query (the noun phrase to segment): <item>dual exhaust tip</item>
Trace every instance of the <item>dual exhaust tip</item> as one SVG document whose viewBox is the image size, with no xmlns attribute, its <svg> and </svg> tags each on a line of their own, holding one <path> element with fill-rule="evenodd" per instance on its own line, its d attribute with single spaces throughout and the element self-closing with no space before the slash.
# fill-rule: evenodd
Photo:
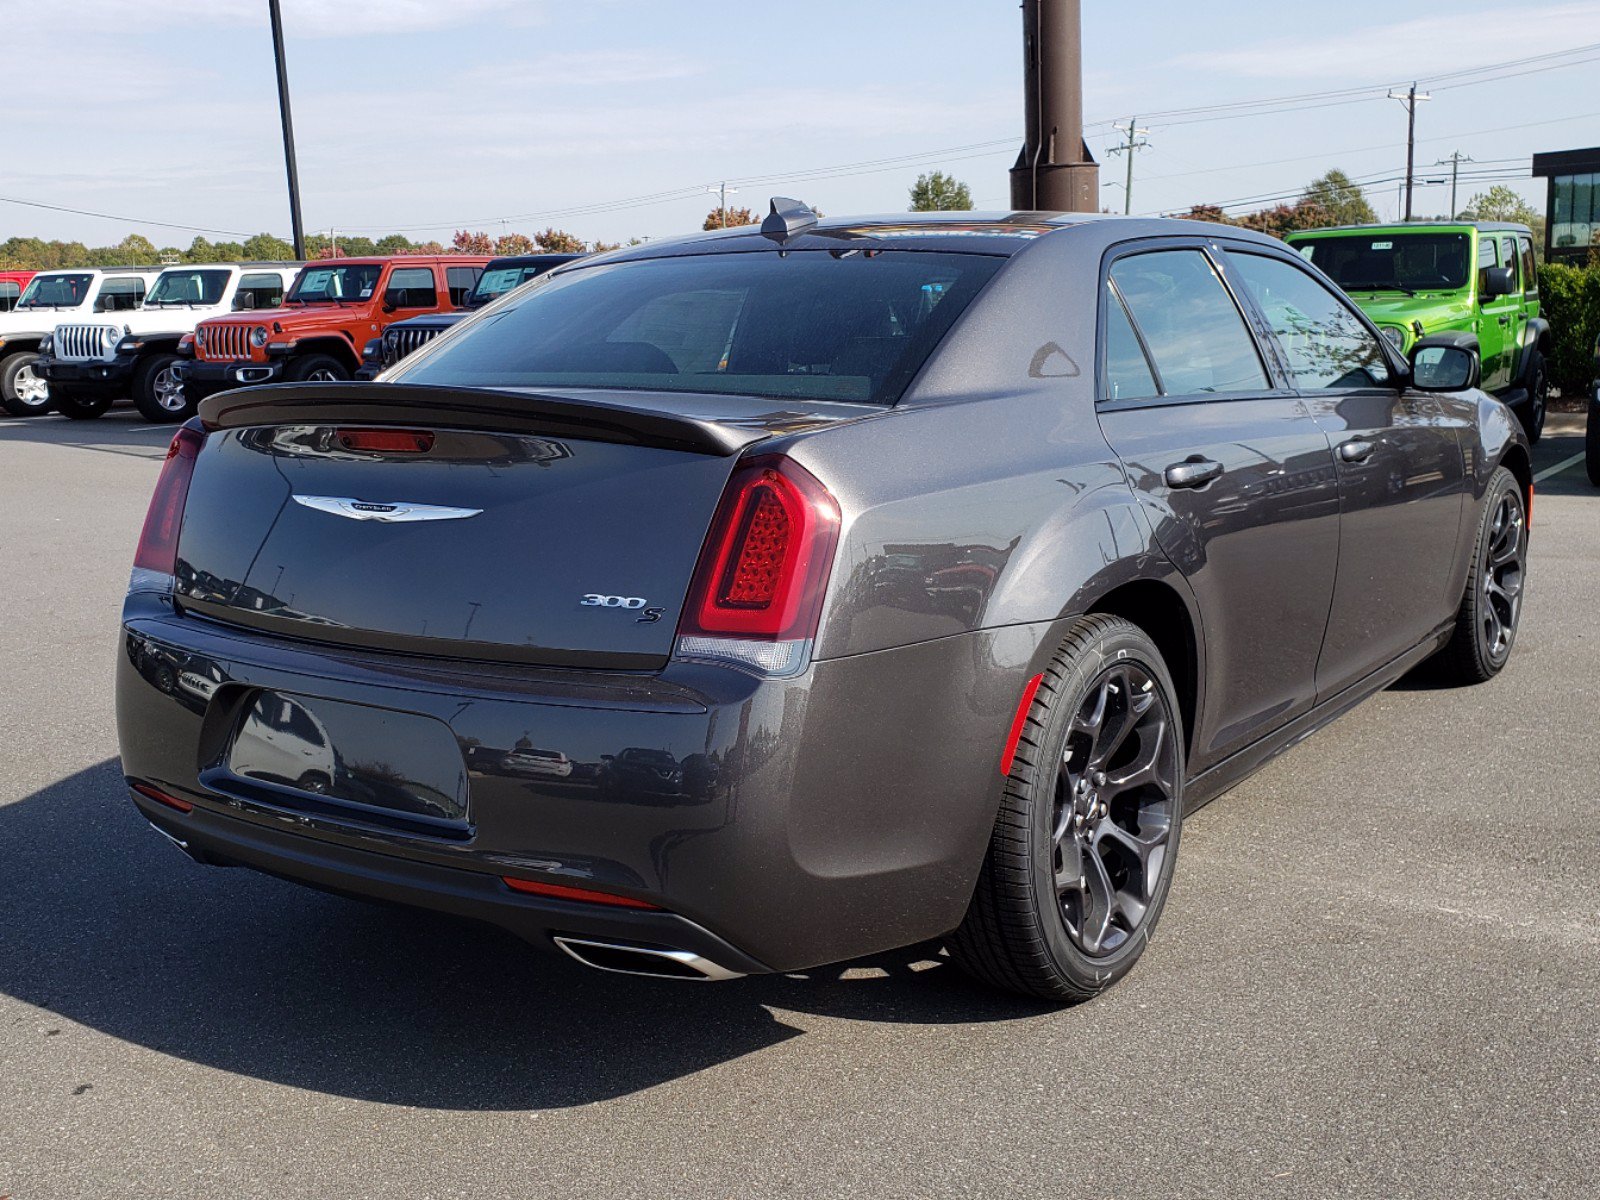
<svg viewBox="0 0 1600 1200">
<path fill-rule="evenodd" d="M 740 978 L 742 973 L 729 970 L 712 961 L 690 951 L 560 935 L 555 935 L 552 940 L 565 953 L 583 965 L 607 972 L 649 977 L 696 981 L 720 981 Z"/>
</svg>

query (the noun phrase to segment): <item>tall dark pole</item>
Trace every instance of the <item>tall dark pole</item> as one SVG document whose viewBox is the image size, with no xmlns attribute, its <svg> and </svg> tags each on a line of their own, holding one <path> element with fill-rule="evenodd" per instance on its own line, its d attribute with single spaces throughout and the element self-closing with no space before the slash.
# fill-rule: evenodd
<svg viewBox="0 0 1600 1200">
<path fill-rule="evenodd" d="M 279 0 L 268 0 L 275 59 L 277 81 L 291 214 L 293 240 L 295 257 L 301 261 L 307 258 L 300 199 L 288 80 Z"/>
<path fill-rule="evenodd" d="M 1414 82 L 1409 89 L 1408 100 L 1408 133 L 1405 210 L 1404 220 L 1408 222 L 1412 219 L 1413 213 L 1415 134 L 1416 99 L 1416 86 Z"/>
<path fill-rule="evenodd" d="M 1099 170 L 1082 138 L 1083 120 L 1080 0 L 1023 0 L 1025 67 L 1025 143 L 1011 174 L 1012 207 L 1021 210 L 1097 211 L 1099 207 Z"/>
</svg>

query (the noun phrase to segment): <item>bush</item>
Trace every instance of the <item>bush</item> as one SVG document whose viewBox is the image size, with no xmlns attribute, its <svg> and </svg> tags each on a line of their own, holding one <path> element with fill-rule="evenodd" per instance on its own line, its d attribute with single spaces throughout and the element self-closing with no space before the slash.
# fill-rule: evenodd
<svg viewBox="0 0 1600 1200">
<path fill-rule="evenodd" d="M 1600 330 L 1600 266 L 1578 267 L 1560 263 L 1547 263 L 1539 268 L 1541 313 L 1551 324 L 1555 349 L 1548 364 L 1551 382 L 1568 398 L 1585 396 L 1596 376 L 1595 346 Z"/>
</svg>

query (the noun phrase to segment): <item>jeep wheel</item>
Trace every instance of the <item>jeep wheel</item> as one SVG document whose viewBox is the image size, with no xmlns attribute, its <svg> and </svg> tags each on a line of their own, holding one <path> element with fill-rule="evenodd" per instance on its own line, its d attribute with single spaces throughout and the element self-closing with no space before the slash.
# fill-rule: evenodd
<svg viewBox="0 0 1600 1200">
<path fill-rule="evenodd" d="M 111 397 L 61 394 L 57 388 L 57 394 L 52 397 L 51 404 L 53 410 L 69 418 L 77 420 L 88 420 L 100 417 L 112 406 Z"/>
<path fill-rule="evenodd" d="M 1543 354 L 1535 349 L 1529 360 L 1526 377 L 1528 381 L 1528 399 L 1522 409 L 1521 420 L 1530 444 L 1537 444 L 1541 438 L 1547 412 L 1549 385 L 1548 371 Z"/>
<path fill-rule="evenodd" d="M 39 356 L 30 350 L 11 354 L 0 360 L 0 406 L 13 416 L 22 417 L 44 414 L 49 411 L 50 402 L 48 382 L 34 372 L 33 366 Z"/>
<path fill-rule="evenodd" d="M 173 369 L 179 358 L 171 354 L 159 354 L 150 356 L 141 362 L 135 373 L 132 390 L 135 404 L 141 414 L 147 421 L 160 424 L 185 420 L 194 415 L 197 406 L 186 395 L 180 378 Z"/>
<path fill-rule="evenodd" d="M 985 860 L 967 914 L 948 944 L 953 958 L 965 971 L 992 985 L 1058 1002 L 1093 998 L 1130 970 L 1150 939 L 1170 889 L 1181 831 L 1183 770 L 1182 734 L 1173 684 L 1157 648 L 1137 626 L 1119 618 L 1099 614 L 1076 620 L 1044 673 L 1025 720 Z"/>
<path fill-rule="evenodd" d="M 291 361 L 285 373 L 287 380 L 299 382 L 327 382 L 348 381 L 353 377 L 350 369 L 342 362 L 331 355 L 321 354 L 311 354 Z"/>
</svg>

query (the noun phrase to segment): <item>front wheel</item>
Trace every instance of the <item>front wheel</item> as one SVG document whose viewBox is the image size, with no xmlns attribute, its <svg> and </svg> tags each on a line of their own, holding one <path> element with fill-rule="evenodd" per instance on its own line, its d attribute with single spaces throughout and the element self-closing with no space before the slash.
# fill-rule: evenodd
<svg viewBox="0 0 1600 1200">
<path fill-rule="evenodd" d="M 980 876 L 966 916 L 948 944 L 953 958 L 966 972 L 991 985 L 1051 1000 L 1073 1002 L 1094 997 L 1132 969 L 1151 936 L 1170 889 L 1181 832 L 1184 761 L 1181 723 L 1172 680 L 1157 648 L 1138 626 L 1119 618 L 1097 614 L 1076 620 L 1045 672 L 1029 709 Z"/>
<path fill-rule="evenodd" d="M 289 381 L 304 382 L 326 382 L 349 381 L 352 376 L 350 369 L 335 356 L 324 354 L 309 354 L 291 361 L 284 374 Z"/>
<path fill-rule="evenodd" d="M 1485 496 L 1473 558 L 1452 638 L 1437 658 L 1448 683 L 1469 684 L 1484 682 L 1498 674 L 1507 663 L 1516 638 L 1527 571 L 1526 501 L 1520 484 L 1510 471 L 1501 466 L 1494 472 Z"/>
<path fill-rule="evenodd" d="M 182 380 L 175 369 L 179 359 L 174 354 L 154 354 L 143 360 L 136 370 L 133 382 L 133 396 L 135 405 L 145 420 L 159 424 L 170 423 L 188 419 L 195 414 L 197 404 L 186 395 Z"/>
<path fill-rule="evenodd" d="M 1533 350 L 1527 367 L 1526 377 L 1528 381 L 1528 398 L 1521 412 L 1521 421 L 1530 444 L 1537 444 L 1541 438 L 1547 414 L 1549 387 L 1548 371 L 1543 354 L 1537 350 Z"/>
<path fill-rule="evenodd" d="M 0 406 L 13 416 L 22 417 L 44 414 L 50 410 L 50 398 L 47 380 L 35 372 L 34 367 L 39 356 L 30 350 L 6 355 L 0 362 Z"/>
</svg>

